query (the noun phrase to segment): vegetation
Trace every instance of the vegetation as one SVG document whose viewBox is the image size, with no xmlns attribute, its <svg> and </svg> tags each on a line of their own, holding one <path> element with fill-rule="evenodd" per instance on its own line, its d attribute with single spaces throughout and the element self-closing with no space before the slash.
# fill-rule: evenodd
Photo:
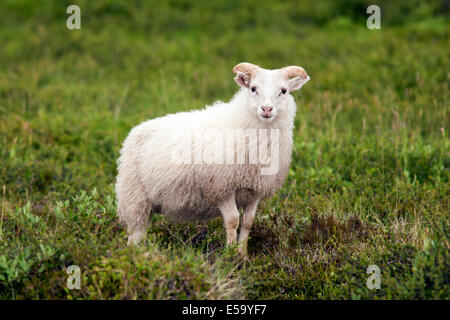
<svg viewBox="0 0 450 320">
<path fill-rule="evenodd" d="M 448 8 L 445 1 L 380 1 L 382 30 L 367 30 L 365 23 L 367 6 L 374 1 L 198 1 L 50 1 L 2 0 L 0 10 L 0 299 L 223 299 L 450 299 L 449 201 L 450 175 L 448 87 L 449 83 Z M 283 189 L 272 199 L 261 204 L 249 243 L 250 261 L 237 259 L 233 248 L 224 248 L 225 235 L 220 218 L 203 224 L 177 225 L 155 215 L 146 241 L 140 248 L 127 248 L 125 230 L 117 221 L 114 189 L 116 162 L 121 144 L 131 128 L 144 120 L 178 111 L 199 108 L 218 99 L 229 100 L 237 89 L 231 70 L 235 64 L 245 60 L 271 69 L 295 63 L 306 68 L 312 79 L 295 97 L 298 103 L 293 158 L 289 176 Z M 81 30 L 66 29 L 66 7 L 77 3 L 81 9 Z M 381 271 L 381 290 L 369 290 L 366 285 L 368 265 L 378 265 Z M 66 267 L 77 264 L 81 270 L 81 289 L 68 290 Z"/>
</svg>

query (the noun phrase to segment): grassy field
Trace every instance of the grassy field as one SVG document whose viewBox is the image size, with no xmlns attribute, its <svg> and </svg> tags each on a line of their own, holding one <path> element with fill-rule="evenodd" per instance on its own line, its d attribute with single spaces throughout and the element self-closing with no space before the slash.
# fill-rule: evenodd
<svg viewBox="0 0 450 320">
<path fill-rule="evenodd" d="M 374 1 L 211 1 L 136 1 L 46 1 L 2 0 L 0 10 L 0 299 L 445 299 L 450 299 L 450 185 L 450 155 L 448 91 L 450 65 L 448 8 L 443 1 L 380 1 L 382 30 L 367 30 L 365 8 Z M 288 180 L 275 197 L 261 203 L 249 242 L 250 261 L 244 262 L 235 257 L 233 249 L 224 248 L 225 233 L 220 218 L 204 224 L 177 225 L 159 216 L 154 217 L 145 242 L 140 248 L 127 248 L 125 230 L 117 221 L 114 188 L 118 151 L 130 129 L 144 120 L 178 111 L 197 109 L 216 100 L 229 100 L 237 89 L 231 68 L 243 60 L 271 69 L 293 64 L 303 65 L 312 78 L 295 97 L 298 105 L 293 156 Z M 81 30 L 66 29 L 67 5 L 78 4 L 81 9 Z M 368 265 L 378 265 L 381 271 L 381 289 L 369 290 L 366 285 Z M 81 289 L 68 290 L 66 267 L 77 264 L 81 270 Z"/>
</svg>

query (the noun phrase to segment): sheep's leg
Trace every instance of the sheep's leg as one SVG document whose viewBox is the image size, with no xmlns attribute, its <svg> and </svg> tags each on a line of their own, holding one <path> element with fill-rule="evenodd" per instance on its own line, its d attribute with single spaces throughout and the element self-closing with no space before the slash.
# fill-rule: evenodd
<svg viewBox="0 0 450 320">
<path fill-rule="evenodd" d="M 122 220 L 126 223 L 127 227 L 128 235 L 128 245 L 138 245 L 145 236 L 149 225 L 149 219 L 148 206 L 142 202 L 134 206 L 133 206 L 127 210 L 126 215 L 122 215 Z"/>
<path fill-rule="evenodd" d="M 235 197 L 235 193 L 232 193 L 226 200 L 220 203 L 218 207 L 222 214 L 226 231 L 226 244 L 227 246 L 231 245 L 236 242 L 237 234 L 237 230 L 239 223 L 239 212 L 236 206 Z"/>
<path fill-rule="evenodd" d="M 241 221 L 241 227 L 240 229 L 238 241 L 240 245 L 240 251 L 243 255 L 247 255 L 247 244 L 248 236 L 254 220 L 259 199 L 255 199 L 244 208 L 244 212 Z"/>
<path fill-rule="evenodd" d="M 144 194 L 136 191 L 133 198 L 128 198 L 127 205 L 125 208 L 120 206 L 120 197 L 119 200 L 119 208 L 124 210 L 124 214 L 122 214 L 121 218 L 127 224 L 128 236 L 128 245 L 138 245 L 145 236 L 149 225 L 149 220 L 150 216 L 148 202 Z"/>
<path fill-rule="evenodd" d="M 145 237 L 148 226 L 148 222 L 147 224 L 138 225 L 133 227 L 129 227 L 128 230 L 128 240 L 127 244 L 130 245 L 138 245 L 143 239 Z"/>
<path fill-rule="evenodd" d="M 142 186 L 135 182 L 137 179 L 125 179 L 120 174 L 118 180 L 120 183 L 116 186 L 116 190 L 118 202 L 118 214 L 120 221 L 124 223 L 127 227 L 128 235 L 128 245 L 136 245 L 145 237 L 147 229 L 149 225 L 149 204 L 144 192 Z"/>
</svg>

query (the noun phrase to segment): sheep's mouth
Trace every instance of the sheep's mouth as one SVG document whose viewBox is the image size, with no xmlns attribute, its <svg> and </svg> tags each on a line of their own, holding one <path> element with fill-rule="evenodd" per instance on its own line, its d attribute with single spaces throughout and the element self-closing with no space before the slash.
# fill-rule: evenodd
<svg viewBox="0 0 450 320">
<path fill-rule="evenodd" d="M 275 116 L 271 114 L 272 115 L 268 115 L 260 114 L 259 117 L 260 121 L 266 122 L 267 123 L 273 121 L 273 120 L 275 117 Z"/>
</svg>

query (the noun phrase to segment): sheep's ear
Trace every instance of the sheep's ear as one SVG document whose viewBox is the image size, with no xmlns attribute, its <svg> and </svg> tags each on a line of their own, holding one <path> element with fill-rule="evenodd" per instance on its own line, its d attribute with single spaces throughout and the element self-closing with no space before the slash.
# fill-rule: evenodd
<svg viewBox="0 0 450 320">
<path fill-rule="evenodd" d="M 299 76 L 289 80 L 289 91 L 293 91 L 298 90 L 305 84 L 310 80 L 310 76 L 306 76 L 306 78 L 304 78 L 300 76 Z"/>
<path fill-rule="evenodd" d="M 281 72 L 283 72 L 285 76 L 288 80 L 289 86 L 289 91 L 293 91 L 298 90 L 306 83 L 310 80 L 310 77 L 309 77 L 304 69 L 298 66 L 290 66 L 281 69 Z"/>
<path fill-rule="evenodd" d="M 238 85 L 245 87 L 249 87 L 251 77 L 254 76 L 255 73 L 260 67 L 256 65 L 249 63 L 244 62 L 236 65 L 233 69 L 233 72 L 237 75 L 234 79 Z"/>
<path fill-rule="evenodd" d="M 250 77 L 248 74 L 241 72 L 236 72 L 236 77 L 234 78 L 235 82 L 240 86 L 245 87 L 247 87 L 248 89 L 250 81 Z"/>
</svg>

